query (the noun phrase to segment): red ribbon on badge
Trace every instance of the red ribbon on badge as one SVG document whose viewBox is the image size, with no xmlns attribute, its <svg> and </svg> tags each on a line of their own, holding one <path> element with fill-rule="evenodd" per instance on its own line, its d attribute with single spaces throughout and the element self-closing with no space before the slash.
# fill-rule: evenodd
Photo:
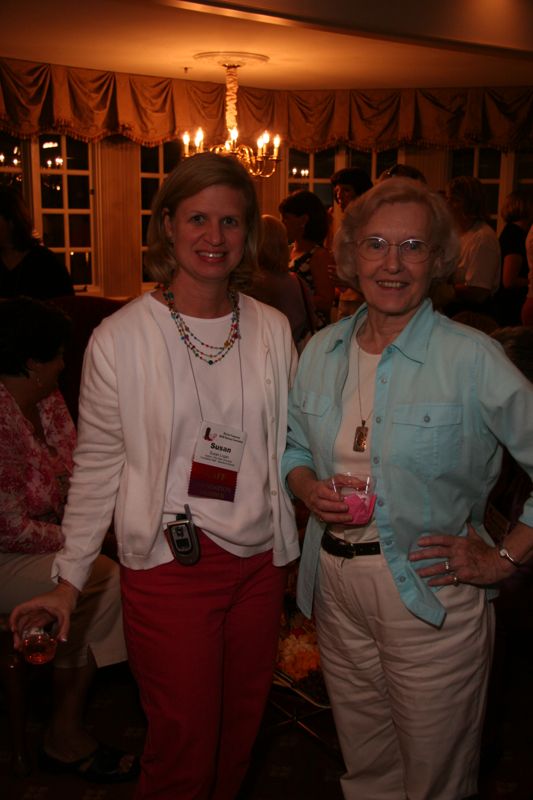
<svg viewBox="0 0 533 800">
<path fill-rule="evenodd" d="M 207 465 L 193 460 L 188 489 L 188 494 L 191 496 L 201 497 L 233 502 L 235 495 L 238 471 L 225 469 L 218 466 Z"/>
</svg>

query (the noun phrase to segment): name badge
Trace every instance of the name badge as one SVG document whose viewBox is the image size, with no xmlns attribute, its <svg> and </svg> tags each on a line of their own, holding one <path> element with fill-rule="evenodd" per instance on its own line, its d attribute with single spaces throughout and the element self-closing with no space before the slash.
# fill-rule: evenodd
<svg viewBox="0 0 533 800">
<path fill-rule="evenodd" d="M 235 495 L 237 479 L 246 440 L 246 432 L 208 421 L 204 421 L 201 425 L 194 453 L 188 489 L 189 496 L 209 498 L 233 502 Z"/>
</svg>

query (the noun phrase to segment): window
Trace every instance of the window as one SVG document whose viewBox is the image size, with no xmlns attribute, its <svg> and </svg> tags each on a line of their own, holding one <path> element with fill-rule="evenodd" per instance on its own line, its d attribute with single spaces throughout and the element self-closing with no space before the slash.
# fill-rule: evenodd
<svg viewBox="0 0 533 800">
<path fill-rule="evenodd" d="M 501 152 L 495 149 L 489 148 L 476 147 L 451 151 L 451 177 L 466 175 L 477 177 L 483 185 L 487 207 L 490 217 L 490 221 L 493 227 L 497 228 L 499 201 L 500 203 L 500 190 Z"/>
<path fill-rule="evenodd" d="M 19 138 L 13 137 L 5 133 L 0 132 L 0 184 L 5 185 L 11 185 L 15 184 L 21 186 L 23 182 L 23 171 L 24 163 L 22 142 Z"/>
<path fill-rule="evenodd" d="M 38 140 L 40 207 L 36 214 L 36 225 L 40 223 L 43 243 L 52 250 L 68 269 L 75 285 L 86 287 L 96 282 L 93 272 L 93 192 L 91 182 L 91 149 L 88 144 L 63 135 L 42 134 Z"/>
<path fill-rule="evenodd" d="M 346 148 L 346 166 L 360 168 L 366 171 L 374 183 L 385 170 L 389 169 L 398 162 L 398 149 L 394 148 L 383 151 L 362 152 Z"/>
<path fill-rule="evenodd" d="M 517 152 L 515 155 L 515 168 L 517 187 L 528 187 L 533 191 L 533 151 L 527 151 Z"/>
<path fill-rule="evenodd" d="M 165 177 L 179 162 L 182 156 L 182 145 L 180 141 L 174 141 L 153 147 L 140 146 L 141 214 L 141 231 L 142 253 L 146 252 L 147 234 L 151 213 L 151 206 L 154 198 Z M 150 278 L 146 272 L 143 264 L 143 282 L 151 282 Z"/>
<path fill-rule="evenodd" d="M 379 152 L 363 152 L 348 148 L 340 147 L 319 151 L 315 155 L 292 149 L 289 152 L 289 170 L 288 193 L 304 188 L 310 190 L 318 195 L 326 207 L 331 207 L 333 203 L 333 194 L 330 179 L 334 172 L 344 167 L 358 167 L 366 171 L 373 181 L 384 171 L 398 162 L 398 152 L 397 148 Z"/>
<path fill-rule="evenodd" d="M 312 154 L 292 149 L 289 150 L 289 172 L 288 193 L 302 189 L 313 191 L 321 200 L 327 209 L 333 204 L 333 196 L 330 178 L 335 171 L 335 148 L 325 150 Z"/>
<path fill-rule="evenodd" d="M 301 189 L 307 189 L 312 191 L 319 197 L 326 208 L 331 210 L 333 223 L 328 236 L 329 247 L 333 239 L 333 236 L 340 223 L 341 215 L 339 207 L 334 203 L 333 190 L 331 183 L 331 177 L 336 171 L 345 167 L 358 167 L 366 171 L 373 181 L 384 171 L 396 163 L 398 159 L 398 149 L 393 149 L 381 152 L 364 152 L 344 147 L 328 149 L 312 154 L 293 149 L 289 149 L 288 180 L 288 193 Z"/>
</svg>

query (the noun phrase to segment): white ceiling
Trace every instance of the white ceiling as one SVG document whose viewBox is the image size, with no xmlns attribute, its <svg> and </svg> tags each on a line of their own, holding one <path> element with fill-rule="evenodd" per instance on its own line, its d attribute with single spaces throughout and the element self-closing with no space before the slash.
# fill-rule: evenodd
<svg viewBox="0 0 533 800">
<path fill-rule="evenodd" d="M 258 0 L 246 3 L 186 2 L 179 0 L 0 0 L 0 57 L 19 59 L 165 77 L 224 82 L 223 69 L 213 60 L 198 60 L 193 57 L 201 51 L 230 51 L 259 53 L 268 57 L 267 63 L 245 63 L 238 73 L 241 85 L 282 89 L 319 89 L 490 86 L 521 86 L 533 84 L 533 0 L 336 0 L 330 0 L 330 7 L 321 0 Z"/>
</svg>

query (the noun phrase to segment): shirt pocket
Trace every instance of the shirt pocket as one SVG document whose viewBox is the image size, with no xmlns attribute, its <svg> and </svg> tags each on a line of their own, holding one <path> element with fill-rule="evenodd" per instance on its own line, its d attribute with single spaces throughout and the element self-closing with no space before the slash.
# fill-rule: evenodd
<svg viewBox="0 0 533 800">
<path fill-rule="evenodd" d="M 300 406 L 300 411 L 304 414 L 319 417 L 323 416 L 328 409 L 331 403 L 331 398 L 327 396 L 318 394 L 312 391 L 302 392 L 302 396 Z"/>
<path fill-rule="evenodd" d="M 413 404 L 397 406 L 393 412 L 391 462 L 414 473 L 426 481 L 435 479 L 454 470 L 459 462 L 463 438 L 463 407 L 459 404 Z"/>
</svg>

